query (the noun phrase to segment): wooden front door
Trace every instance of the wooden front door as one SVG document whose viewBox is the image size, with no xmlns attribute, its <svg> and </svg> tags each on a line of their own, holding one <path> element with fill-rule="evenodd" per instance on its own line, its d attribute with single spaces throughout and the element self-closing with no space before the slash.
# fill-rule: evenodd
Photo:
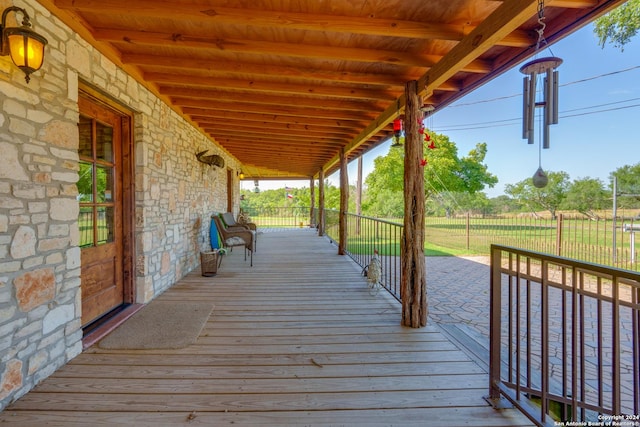
<svg viewBox="0 0 640 427">
<path fill-rule="evenodd" d="M 79 215 L 81 258 L 82 325 L 85 326 L 121 305 L 125 302 L 123 267 L 123 175 L 122 159 L 123 117 L 113 110 L 83 97 L 79 101 L 80 110 L 79 131 L 79 178 L 78 185 L 80 210 Z"/>
</svg>

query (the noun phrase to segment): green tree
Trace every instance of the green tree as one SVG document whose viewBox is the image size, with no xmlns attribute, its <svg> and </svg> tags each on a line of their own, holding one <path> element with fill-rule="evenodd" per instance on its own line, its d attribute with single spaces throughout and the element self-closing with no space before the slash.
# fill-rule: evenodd
<svg viewBox="0 0 640 427">
<path fill-rule="evenodd" d="M 434 133 L 429 134 L 436 148 L 431 150 L 425 141 L 423 148 L 426 162 L 423 169 L 425 184 L 425 194 L 427 201 L 434 195 L 442 192 L 465 193 L 474 193 L 480 191 L 488 186 L 493 187 L 497 182 L 497 178 L 488 172 L 487 167 L 483 162 L 487 151 L 486 143 L 480 143 L 464 157 L 460 158 L 458 154 L 457 147 L 447 136 Z M 367 177 L 365 181 L 367 189 L 368 205 L 372 210 L 374 206 L 381 206 L 385 203 L 398 203 L 402 208 L 402 194 L 404 186 L 404 150 L 392 148 L 386 156 L 377 157 L 374 161 L 374 169 Z M 366 213 L 372 215 L 380 215 L 375 211 Z M 393 210 L 397 212 L 398 208 L 393 206 Z M 394 198 L 389 194 L 395 193 Z"/>
<path fill-rule="evenodd" d="M 622 208 L 636 208 L 640 207 L 640 163 L 633 165 L 626 165 L 619 168 L 610 174 L 611 182 L 615 176 L 617 179 L 617 185 L 618 195 L 623 197 L 618 197 L 618 206 Z"/>
<path fill-rule="evenodd" d="M 534 213 L 539 210 L 548 210 L 551 214 L 552 218 L 556 219 L 556 212 L 562 204 L 567 194 L 570 183 L 569 176 L 566 172 L 547 172 L 548 180 L 548 184 L 542 188 L 538 188 L 534 186 L 531 177 L 514 184 L 509 184 L 505 185 L 505 193 L 515 199 L 520 205 L 525 207 Z"/>
<path fill-rule="evenodd" d="M 570 184 L 563 205 L 563 209 L 576 210 L 586 216 L 593 219 L 599 218 L 595 210 L 605 209 L 611 206 L 610 193 L 606 191 L 604 185 L 600 179 L 588 178 L 576 179 Z"/>
<path fill-rule="evenodd" d="M 640 0 L 630 0 L 626 3 L 600 18 L 595 23 L 594 32 L 599 40 L 599 44 L 604 48 L 605 44 L 609 42 L 624 51 L 624 46 L 637 34 L 640 29 Z"/>
<path fill-rule="evenodd" d="M 518 211 L 519 207 L 516 201 L 510 197 L 506 195 L 500 195 L 489 200 L 491 205 L 490 212 L 494 214 L 501 214 Z"/>
</svg>

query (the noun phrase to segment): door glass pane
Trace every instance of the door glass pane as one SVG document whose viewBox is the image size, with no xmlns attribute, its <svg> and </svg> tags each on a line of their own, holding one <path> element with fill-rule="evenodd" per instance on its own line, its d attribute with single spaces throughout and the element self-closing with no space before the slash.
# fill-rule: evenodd
<svg viewBox="0 0 640 427">
<path fill-rule="evenodd" d="M 96 198 L 98 203 L 109 203 L 113 201 L 113 172 L 111 167 L 96 166 Z"/>
<path fill-rule="evenodd" d="M 93 207 L 80 207 L 79 219 L 78 220 L 80 239 L 80 247 L 92 246 L 94 242 L 93 223 Z"/>
<path fill-rule="evenodd" d="M 84 162 L 81 161 L 79 164 L 79 179 L 77 184 L 78 190 L 78 200 L 81 202 L 93 202 L 93 167 L 92 163 Z"/>
<path fill-rule="evenodd" d="M 92 149 L 92 120 L 85 116 L 80 116 L 79 125 L 78 123 L 79 131 L 79 156 L 86 158 L 93 158 Z"/>
<path fill-rule="evenodd" d="M 98 217 L 97 219 L 98 245 L 106 243 L 113 242 L 114 236 L 114 207 L 98 207 L 97 210 Z"/>
<path fill-rule="evenodd" d="M 113 162 L 113 128 L 109 126 L 100 123 L 96 123 L 96 158 L 109 162 Z"/>
</svg>

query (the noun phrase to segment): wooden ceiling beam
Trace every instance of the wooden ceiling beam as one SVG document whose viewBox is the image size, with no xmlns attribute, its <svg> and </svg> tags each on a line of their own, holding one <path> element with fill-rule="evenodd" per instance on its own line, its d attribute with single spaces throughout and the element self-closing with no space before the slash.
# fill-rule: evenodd
<svg viewBox="0 0 640 427">
<path fill-rule="evenodd" d="M 125 54 L 121 57 L 124 63 L 139 66 L 176 68 L 181 70 L 190 69 L 205 72 L 208 77 L 218 77 L 227 78 L 237 74 L 244 77 L 261 76 L 278 76 L 303 80 L 335 82 L 350 84 L 359 84 L 379 86 L 391 86 L 403 89 L 405 81 L 419 78 L 420 75 L 411 74 L 407 72 L 394 74 L 370 73 L 359 73 L 343 71 L 338 71 L 266 64 L 259 64 L 244 62 L 234 62 L 190 57 L 180 58 L 173 56 L 164 56 L 149 54 Z M 460 86 L 446 81 L 438 90 L 455 91 L 460 90 Z"/>
<path fill-rule="evenodd" d="M 280 43 L 240 39 L 214 39 L 201 35 L 174 34 L 138 31 L 130 29 L 108 29 L 100 28 L 93 31 L 94 37 L 100 41 L 113 43 L 122 47 L 129 45 L 192 48 L 207 50 L 213 52 L 240 53 L 260 55 L 274 55 L 297 58 L 328 60 L 341 60 L 353 62 L 378 63 L 429 68 L 442 59 L 442 55 L 427 54 L 412 52 L 387 51 L 379 49 L 349 48 L 293 43 Z M 470 62 L 460 71 L 480 73 L 487 73 L 491 71 L 491 64 L 482 60 L 475 60 Z"/>
<path fill-rule="evenodd" d="M 262 130 L 258 128 L 246 128 L 239 130 L 222 127 L 204 126 L 201 127 L 207 132 L 219 136 L 223 136 L 234 137 L 240 133 L 249 138 L 261 138 L 279 141 L 306 141 L 311 140 L 319 142 L 327 142 L 339 146 L 343 145 L 345 139 L 350 139 L 349 135 L 339 136 L 324 134 L 305 133 L 294 131 Z"/>
<path fill-rule="evenodd" d="M 353 87 L 334 85 L 330 86 L 310 85 L 306 85 L 268 81 L 254 81 L 235 79 L 214 79 L 207 77 L 202 77 L 177 74 L 157 73 L 145 73 L 145 78 L 159 84 L 168 85 L 201 86 L 211 88 L 235 88 L 252 91 L 253 93 L 294 94 L 313 94 L 319 96 L 353 99 L 380 100 L 390 101 L 395 99 L 396 95 L 390 90 L 372 90 Z"/>
<path fill-rule="evenodd" d="M 308 116 L 278 115 L 274 115 L 267 113 L 247 113 L 242 115 L 243 120 L 248 121 L 256 121 L 261 122 L 267 120 L 280 123 L 305 124 L 313 124 L 317 126 L 325 126 L 338 128 L 343 127 L 351 128 L 365 125 L 369 120 L 363 120 L 354 116 L 353 118 L 343 117 L 340 119 L 331 119 L 315 118 L 311 121 L 312 117 Z M 213 117 L 224 119 L 234 119 L 238 117 L 238 113 L 219 110 L 209 110 L 185 108 L 183 113 L 191 116 L 200 118 Z"/>
<path fill-rule="evenodd" d="M 276 106 L 320 109 L 327 110 L 335 110 L 338 115 L 342 111 L 373 111 L 384 109 L 388 103 L 367 101 L 358 101 L 340 100 L 325 98 L 315 98 L 296 96 L 281 96 L 271 95 L 267 97 L 250 97 L 239 95 L 233 92 L 216 92 L 220 96 L 212 96 L 207 98 L 201 97 L 171 96 L 171 102 L 182 107 L 194 107 L 210 109 L 213 107 L 227 108 L 230 104 L 236 104 L 240 103 L 260 105 L 264 109 L 266 105 L 270 110 L 272 106 Z M 183 93 L 179 90 L 174 93 Z M 197 93 L 202 91 L 194 90 Z"/>
<path fill-rule="evenodd" d="M 353 128 L 353 132 L 349 132 L 344 128 L 334 128 L 319 126 L 315 126 L 312 124 L 298 124 L 265 122 L 246 122 L 240 117 L 236 120 L 226 120 L 208 119 L 198 120 L 199 125 L 203 128 L 215 128 L 224 129 L 225 127 L 229 129 L 260 129 L 278 131 L 297 132 L 301 134 L 307 134 L 312 135 L 316 134 L 323 135 L 329 135 L 341 138 L 355 134 L 357 128 Z"/>
<path fill-rule="evenodd" d="M 200 5 L 174 1 L 148 0 L 137 0 L 133 2 L 126 0 L 55 0 L 57 7 L 74 11 L 107 14 L 121 14 L 124 9 L 129 16 L 135 16 L 174 19 L 178 9 L 182 18 L 196 22 L 202 22 L 218 24 L 246 25 L 291 30 L 301 30 L 394 37 L 415 39 L 460 41 L 476 27 L 466 24 L 447 24 L 369 17 L 311 14 L 257 9 L 218 7 L 204 8 Z M 524 32 L 514 31 L 499 42 L 502 46 L 525 47 L 535 42 L 531 35 Z M 579 3 L 574 0 L 566 3 Z M 588 3 L 584 0 L 579 0 L 583 3 Z"/>
<path fill-rule="evenodd" d="M 300 142 L 296 142 L 279 140 L 275 140 L 263 138 L 247 138 L 240 135 L 237 137 L 223 135 L 216 139 L 217 142 L 230 149 L 256 148 L 258 147 L 263 150 L 265 149 L 265 144 L 269 144 L 269 149 L 274 148 L 290 149 L 299 152 L 324 152 L 329 151 L 333 153 L 338 151 L 341 146 L 338 146 L 326 143 L 312 142 L 307 145 Z"/>
<path fill-rule="evenodd" d="M 277 139 L 285 138 L 298 141 L 302 140 L 329 141 L 335 144 L 340 144 L 345 140 L 353 138 L 354 134 L 341 133 L 333 133 L 288 129 L 264 129 L 266 128 L 245 126 L 241 128 L 231 128 L 223 123 L 200 123 L 200 127 L 209 133 L 219 135 L 236 135 L 239 133 L 245 134 L 250 136 L 263 135 Z"/>
<path fill-rule="evenodd" d="M 218 103 L 212 102 L 209 106 L 194 107 L 177 105 L 182 107 L 182 112 L 191 116 L 210 117 L 219 117 L 220 112 L 227 113 L 233 112 L 241 114 L 263 114 L 268 113 L 272 116 L 277 115 L 295 117 L 304 117 L 322 119 L 341 119 L 362 122 L 368 121 L 375 117 L 374 113 L 367 110 L 355 111 L 347 111 L 343 110 L 339 112 L 326 109 L 315 109 L 309 106 L 297 108 L 293 106 L 270 106 L 266 108 L 262 105 L 258 104 L 242 103 L 235 104 L 231 103 Z"/>
</svg>

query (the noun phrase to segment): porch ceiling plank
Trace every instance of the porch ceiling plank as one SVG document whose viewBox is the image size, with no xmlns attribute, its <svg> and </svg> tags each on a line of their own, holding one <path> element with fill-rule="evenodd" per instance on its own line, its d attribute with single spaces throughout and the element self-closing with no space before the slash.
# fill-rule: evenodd
<svg viewBox="0 0 640 427">
<path fill-rule="evenodd" d="M 245 127 L 235 127 L 236 134 L 220 137 L 218 127 L 209 123 L 242 115 L 249 128 L 273 129 L 258 123 L 291 124 L 289 138 L 298 138 L 302 144 L 312 144 L 314 138 L 300 138 L 301 126 L 326 127 L 350 160 L 387 140 L 391 133 L 390 122 L 404 112 L 404 83 L 417 79 L 424 102 L 439 110 L 535 54 L 538 0 L 439 0 L 416 2 L 401 0 L 334 0 L 330 2 L 265 0 L 231 8 L 227 0 L 37 0 L 70 27 L 240 162 L 250 162 L 252 172 L 247 178 L 265 179 L 292 176 L 316 176 L 321 167 L 327 176 L 338 168 L 337 153 L 309 152 L 314 162 L 295 165 L 275 162 L 256 152 L 242 156 L 243 146 L 224 147 L 224 141 L 252 142 L 241 137 Z M 545 0 L 545 39 L 551 44 L 617 6 L 624 0 Z M 276 140 L 264 140 L 264 151 Z"/>
<path fill-rule="evenodd" d="M 247 266 L 241 253 L 234 252 L 226 256 L 216 277 L 206 278 L 194 271 L 157 298 L 159 302 L 212 301 L 216 306 L 195 343 L 183 349 L 105 350 L 95 344 L 0 413 L 0 423 L 19 425 L 93 425 L 103 422 L 116 426 L 170 424 L 290 426 L 297 425 L 389 425 L 422 426 L 427 419 L 430 426 L 468 425 L 529 426 L 528 419 L 513 409 L 494 411 L 483 399 L 488 387 L 488 374 L 434 325 L 419 329 L 403 328 L 398 322 L 400 306 L 395 299 L 382 293 L 371 298 L 365 280 L 348 257 L 336 257 L 334 247 L 325 238 L 319 239 L 312 228 L 274 232 L 264 231 L 252 268 Z"/>
</svg>

